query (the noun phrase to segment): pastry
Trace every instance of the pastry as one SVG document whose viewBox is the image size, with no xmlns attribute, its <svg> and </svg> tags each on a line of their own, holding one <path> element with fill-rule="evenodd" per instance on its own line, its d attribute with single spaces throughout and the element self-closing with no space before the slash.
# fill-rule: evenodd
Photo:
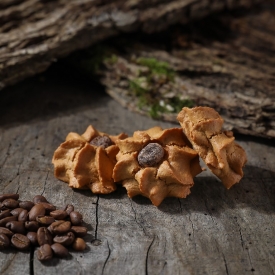
<svg viewBox="0 0 275 275">
<path fill-rule="evenodd" d="M 117 141 L 119 151 L 116 157 L 117 161 L 113 171 L 113 178 L 115 182 L 121 181 L 123 186 L 127 189 L 128 196 L 132 198 L 133 196 L 140 195 L 148 197 L 154 205 L 158 206 L 162 202 L 165 197 L 172 197 L 185 198 L 190 192 L 190 188 L 194 185 L 193 178 L 202 171 L 199 162 L 199 158 L 197 152 L 190 147 L 191 145 L 180 128 L 175 128 L 164 130 L 160 127 L 156 127 L 143 131 L 138 131 L 134 132 L 133 136 L 123 139 Z"/>
<path fill-rule="evenodd" d="M 214 109 L 207 107 L 200 107 L 190 108 L 184 107 L 177 117 L 178 120 L 182 127 L 184 132 L 189 140 L 192 144 L 195 151 L 197 151 L 200 156 L 209 168 L 222 182 L 226 188 L 229 188 L 240 181 L 243 176 L 243 167 L 247 161 L 246 153 L 242 147 L 236 143 L 232 131 L 222 131 L 223 120 L 220 116 Z"/>
<path fill-rule="evenodd" d="M 65 141 L 58 147 L 54 153 L 52 161 L 54 165 L 54 174 L 56 178 L 68 183 L 70 187 L 83 189 L 84 188 L 90 188 L 93 193 L 102 194 L 108 194 L 117 189 L 112 177 L 113 169 L 116 162 L 116 155 L 119 150 L 116 144 L 117 141 L 128 136 L 122 133 L 122 134 L 115 136 L 110 136 L 105 133 L 97 131 L 91 124 L 82 135 L 72 132 L 68 134 Z"/>
</svg>

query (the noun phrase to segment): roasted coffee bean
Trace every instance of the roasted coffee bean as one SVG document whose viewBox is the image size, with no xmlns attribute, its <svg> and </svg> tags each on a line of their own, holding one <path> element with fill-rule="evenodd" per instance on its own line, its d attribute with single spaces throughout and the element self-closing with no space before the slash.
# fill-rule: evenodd
<svg viewBox="0 0 275 275">
<path fill-rule="evenodd" d="M 74 233 L 70 232 L 69 232 L 65 235 L 56 235 L 53 239 L 53 240 L 55 243 L 59 243 L 65 246 L 69 246 L 70 245 L 74 242 L 75 238 L 75 237 Z"/>
<path fill-rule="evenodd" d="M 80 225 L 82 223 L 83 219 L 82 213 L 81 215 L 78 211 L 72 211 L 70 214 L 70 219 L 72 224 L 75 225 Z"/>
<path fill-rule="evenodd" d="M 77 237 L 85 237 L 83 236 L 87 235 L 87 228 L 83 226 L 73 226 L 72 225 L 71 230 Z"/>
<path fill-rule="evenodd" d="M 34 203 L 30 201 L 22 201 L 19 203 L 19 207 L 27 210 L 30 211 L 31 209 L 34 205 Z"/>
<path fill-rule="evenodd" d="M 40 227 L 37 232 L 37 236 L 38 242 L 40 246 L 46 244 L 52 245 L 51 244 L 53 243 L 53 239 L 52 235 L 49 230 L 45 227 Z"/>
<path fill-rule="evenodd" d="M 3 206 L 9 209 L 14 209 L 18 207 L 19 206 L 19 202 L 18 201 L 11 198 L 7 199 L 5 199 L 2 203 L 2 208 Z"/>
<path fill-rule="evenodd" d="M 0 202 L 2 202 L 7 199 L 11 199 L 18 200 L 19 198 L 19 194 L 3 194 L 1 195 L 0 196 Z"/>
<path fill-rule="evenodd" d="M 72 246 L 74 250 L 78 251 L 82 251 L 85 250 L 86 246 L 86 245 L 85 241 L 81 238 L 76 238 L 74 241 Z"/>
<path fill-rule="evenodd" d="M 69 204 L 67 205 L 66 206 L 63 210 L 67 212 L 67 213 L 69 216 L 71 212 L 74 211 L 74 206 Z"/>
<path fill-rule="evenodd" d="M 10 241 L 7 235 L 6 235 L 2 233 L 0 233 L 0 250 L 2 250 L 9 247 L 10 245 Z"/>
<path fill-rule="evenodd" d="M 25 234 L 25 229 L 24 222 L 20 221 L 11 221 L 6 224 L 6 228 L 10 229 L 12 232 L 16 233 Z"/>
<path fill-rule="evenodd" d="M 138 157 L 138 163 L 143 167 L 152 167 L 156 165 L 163 159 L 164 155 L 164 150 L 162 146 L 160 144 L 156 143 L 150 143 L 147 145 L 139 152 Z"/>
<path fill-rule="evenodd" d="M 5 227 L 8 222 L 12 221 L 16 221 L 17 219 L 17 217 L 13 216 L 8 216 L 10 217 L 6 217 L 0 220 L 0 227 Z"/>
<path fill-rule="evenodd" d="M 43 196 L 41 195 L 36 195 L 33 199 L 34 204 L 41 203 L 39 202 L 44 202 L 48 203 L 47 199 Z"/>
<path fill-rule="evenodd" d="M 16 234 L 13 235 L 11 239 L 11 243 L 17 248 L 21 250 L 25 250 L 25 249 L 29 248 L 30 244 L 30 240 L 24 235 L 16 233 Z"/>
<path fill-rule="evenodd" d="M 7 210 L 2 210 L 0 213 L 0 220 L 6 217 L 11 216 L 11 215 L 10 211 L 11 212 L 8 208 Z"/>
<path fill-rule="evenodd" d="M 22 208 L 16 208 L 10 211 L 11 215 L 18 217 L 20 213 L 25 209 Z"/>
<path fill-rule="evenodd" d="M 35 218 L 37 219 L 36 220 L 39 224 L 44 225 L 46 226 L 47 225 L 53 224 L 51 223 L 55 222 L 55 219 L 53 217 L 49 216 L 39 216 Z"/>
<path fill-rule="evenodd" d="M 69 252 L 67 248 L 65 248 L 62 244 L 58 243 L 55 243 L 51 245 L 51 247 L 55 255 L 59 257 L 63 258 L 67 256 L 68 256 Z"/>
<path fill-rule="evenodd" d="M 18 221 L 26 222 L 28 219 L 28 211 L 25 209 L 22 211 L 21 212 L 18 216 Z"/>
<path fill-rule="evenodd" d="M 36 221 L 26 221 L 25 223 L 25 227 L 28 231 L 32 231 L 36 232 L 37 231 L 39 227 L 39 223 Z"/>
<path fill-rule="evenodd" d="M 38 204 L 42 205 L 45 209 L 48 214 L 50 212 L 56 210 L 56 207 L 53 205 L 49 203 L 45 202 L 41 202 Z"/>
<path fill-rule="evenodd" d="M 96 146 L 100 146 L 104 148 L 104 149 L 112 145 L 113 144 L 112 140 L 107 136 L 106 135 L 102 136 L 97 136 L 91 140 L 90 144 Z"/>
<path fill-rule="evenodd" d="M 50 217 L 51 215 L 54 219 L 58 220 L 62 220 L 68 216 L 67 212 L 63 210 L 57 210 L 50 212 Z"/>
<path fill-rule="evenodd" d="M 37 234 L 36 232 L 28 232 L 26 236 L 30 241 L 32 245 L 36 246 L 38 245 L 38 241 Z"/>
<path fill-rule="evenodd" d="M 71 226 L 71 222 L 69 221 L 57 221 L 53 223 L 49 226 L 49 231 L 56 235 L 61 235 L 66 233 L 70 231 Z"/>
<path fill-rule="evenodd" d="M 0 227 L 0 234 L 4 234 L 9 237 L 11 237 L 14 233 L 12 231 L 5 227 Z"/>
<path fill-rule="evenodd" d="M 41 204 L 37 204 L 32 207 L 32 208 L 29 212 L 29 220 L 32 221 L 36 221 L 36 217 L 40 216 L 44 216 L 46 211 L 45 210 L 44 206 Z"/>
<path fill-rule="evenodd" d="M 53 257 L 53 253 L 50 245 L 49 244 L 45 244 L 43 245 L 39 248 L 37 252 L 37 256 L 38 260 L 43 261 L 45 261 L 51 259 Z"/>
</svg>

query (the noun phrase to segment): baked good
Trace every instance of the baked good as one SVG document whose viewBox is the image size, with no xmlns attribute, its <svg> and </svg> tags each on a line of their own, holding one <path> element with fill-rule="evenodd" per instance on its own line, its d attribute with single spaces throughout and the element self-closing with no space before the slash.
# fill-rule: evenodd
<svg viewBox="0 0 275 275">
<path fill-rule="evenodd" d="M 102 194 L 107 194 L 112 192 L 117 188 L 112 178 L 113 168 L 116 162 L 116 155 L 119 150 L 116 144 L 117 141 L 128 136 L 123 133 L 116 136 L 112 136 L 102 132 L 97 131 L 91 124 L 82 135 L 72 132 L 68 134 L 65 141 L 55 150 L 52 160 L 54 167 L 54 174 L 56 178 L 68 183 L 70 187 L 83 189 L 84 188 L 90 188 L 93 193 Z"/>
<path fill-rule="evenodd" d="M 140 195 L 148 197 L 154 205 L 158 206 L 162 202 L 165 197 L 172 197 L 185 198 L 190 192 L 190 188 L 194 185 L 193 178 L 202 171 L 199 162 L 199 158 L 197 152 L 190 147 L 191 145 L 183 133 L 182 129 L 178 128 L 173 128 L 164 130 L 160 127 L 154 127 L 144 131 L 135 131 L 132 137 L 117 141 L 119 151 L 116 157 L 117 161 L 113 171 L 113 178 L 115 182 L 121 181 L 123 186 L 127 189 L 128 196 L 132 198 L 133 196 Z"/>
<path fill-rule="evenodd" d="M 222 128 L 224 122 L 220 115 L 213 109 L 208 107 L 198 107 L 190 108 L 184 107 L 177 117 L 178 120 L 181 125 L 184 132 L 187 137 L 192 144 L 194 149 L 200 156 L 212 172 L 221 180 L 224 185 L 228 189 L 235 184 L 240 181 L 243 176 L 243 167 L 247 161 L 246 153 L 242 147 L 236 143 L 232 131 L 223 131 Z"/>
</svg>

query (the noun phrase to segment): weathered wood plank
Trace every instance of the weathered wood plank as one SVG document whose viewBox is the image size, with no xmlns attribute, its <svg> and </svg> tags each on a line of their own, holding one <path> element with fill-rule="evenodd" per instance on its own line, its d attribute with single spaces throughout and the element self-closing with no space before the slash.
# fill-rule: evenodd
<svg viewBox="0 0 275 275">
<path fill-rule="evenodd" d="M 44 264 L 36 260 L 36 251 L 30 264 L 31 253 L 0 252 L 0 274 L 29 274 L 33 268 L 34 274 L 186 274 L 271 274 L 275 272 L 275 230 L 273 225 L 275 213 L 275 164 L 274 160 L 275 148 L 270 141 L 239 136 L 237 141 L 246 149 L 248 156 L 248 162 L 242 182 L 227 191 L 217 179 L 207 171 L 195 179 L 195 185 L 191 190 L 191 195 L 184 199 L 168 198 L 157 209 L 145 197 L 137 197 L 131 200 L 127 197 L 125 190 L 121 187 L 114 193 L 104 196 L 93 195 L 88 191 L 74 191 L 65 184 L 54 178 L 51 158 L 54 150 L 70 131 L 82 132 L 91 123 L 100 130 L 116 134 L 124 130 L 129 134 L 138 129 L 144 129 L 157 125 L 167 128 L 176 125 L 150 119 L 130 112 L 123 108 L 91 83 L 75 76 L 61 75 L 57 79 L 49 72 L 41 82 L 38 77 L 10 88 L 4 93 L 0 103 L 0 192 L 19 192 L 22 199 L 30 199 L 37 194 L 43 194 L 53 203 L 60 207 L 67 203 L 73 203 L 78 210 L 84 213 L 84 219 L 89 225 L 89 234 L 86 238 L 88 245 L 88 250 L 82 253 L 71 252 L 71 256 L 66 259 L 56 259 Z M 90 242 L 96 238 L 101 242 Z"/>
</svg>

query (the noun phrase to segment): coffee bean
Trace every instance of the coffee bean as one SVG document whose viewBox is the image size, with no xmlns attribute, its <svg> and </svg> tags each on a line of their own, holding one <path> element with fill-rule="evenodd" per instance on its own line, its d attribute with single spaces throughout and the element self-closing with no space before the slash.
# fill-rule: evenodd
<svg viewBox="0 0 275 275">
<path fill-rule="evenodd" d="M 86 246 L 86 245 L 85 241 L 81 238 L 80 239 L 79 237 L 75 239 L 72 246 L 74 250 L 78 251 L 82 251 L 85 250 Z"/>
<path fill-rule="evenodd" d="M 29 220 L 31 221 L 35 221 L 36 219 L 36 217 L 40 216 L 44 216 L 46 211 L 45 210 L 44 206 L 40 204 L 37 204 L 32 207 L 32 208 L 29 212 Z"/>
<path fill-rule="evenodd" d="M 39 248 L 37 252 L 37 256 L 38 260 L 43 261 L 47 260 L 52 259 L 53 255 L 53 253 L 50 245 L 49 244 L 45 244 L 43 245 Z"/>
<path fill-rule="evenodd" d="M 103 136 L 97 136 L 91 140 L 90 144 L 95 146 L 99 147 L 99 146 L 104 148 L 104 149 L 112 145 L 113 144 L 112 140 L 107 136 L 105 135 Z"/>
<path fill-rule="evenodd" d="M 55 222 L 55 219 L 53 217 L 49 216 L 39 216 L 35 218 L 37 219 L 36 220 L 39 224 L 44 225 L 46 226 L 47 225 L 53 224 L 51 223 Z"/>
<path fill-rule="evenodd" d="M 12 215 L 18 217 L 20 213 L 25 209 L 22 208 L 16 208 L 10 211 L 11 216 Z"/>
<path fill-rule="evenodd" d="M 49 203 L 45 202 L 39 202 L 41 203 L 37 203 L 43 206 L 45 208 L 46 212 L 50 212 L 56 210 L 56 207 L 53 205 Z"/>
<path fill-rule="evenodd" d="M 45 244 L 47 244 L 51 245 L 53 242 L 53 238 L 51 234 L 47 228 L 45 227 L 40 227 L 37 232 L 37 237 L 39 245 L 41 246 Z"/>
<path fill-rule="evenodd" d="M 30 240 L 24 235 L 16 233 L 16 234 L 13 235 L 11 239 L 11 243 L 17 248 L 21 250 L 25 250 L 25 249 L 29 248 L 30 244 Z"/>
<path fill-rule="evenodd" d="M 8 216 L 10 217 L 6 217 L 0 220 L 0 227 L 5 227 L 8 222 L 17 220 L 17 217 L 13 216 Z"/>
<path fill-rule="evenodd" d="M 73 226 L 72 225 L 71 230 L 77 237 L 84 237 L 87 233 L 87 228 L 83 226 Z"/>
<path fill-rule="evenodd" d="M 39 202 L 44 202 L 48 203 L 47 199 L 43 196 L 41 195 L 36 195 L 33 199 L 34 204 L 41 203 Z"/>
<path fill-rule="evenodd" d="M 156 165 L 163 159 L 165 152 L 163 148 L 160 144 L 156 143 L 150 143 L 147 145 L 139 152 L 138 157 L 138 163 L 143 167 L 152 167 Z"/>
<path fill-rule="evenodd" d="M 37 246 L 38 244 L 38 240 L 37 233 L 35 232 L 28 232 L 26 236 L 30 241 L 32 245 Z"/>
<path fill-rule="evenodd" d="M 30 201 L 22 201 L 20 202 L 19 203 L 19 207 L 27 210 L 30 211 L 31 209 L 34 205 L 34 203 Z"/>
<path fill-rule="evenodd" d="M 25 233 L 25 229 L 24 222 L 20 221 L 11 221 L 6 224 L 6 228 L 10 229 L 12 232 L 17 233 L 23 234 Z"/>
<path fill-rule="evenodd" d="M 18 216 L 18 221 L 26 222 L 28 219 L 28 211 L 25 209 L 22 211 L 21 212 Z"/>
<path fill-rule="evenodd" d="M 0 234 L 4 234 L 9 237 L 11 237 L 14 233 L 12 231 L 5 227 L 0 227 Z"/>
<path fill-rule="evenodd" d="M 11 212 L 8 208 L 7 210 L 2 210 L 0 213 L 0 220 L 6 217 L 11 216 L 11 215 L 10 211 Z"/>
<path fill-rule="evenodd" d="M 55 255 L 59 257 L 63 258 L 67 256 L 68 256 L 69 252 L 67 248 L 65 248 L 62 244 L 58 243 L 53 243 L 55 244 L 51 245 L 51 247 Z"/>
<path fill-rule="evenodd" d="M 63 210 L 57 210 L 50 212 L 50 217 L 51 215 L 54 219 L 61 220 L 62 220 L 68 216 L 67 212 Z"/>
<path fill-rule="evenodd" d="M 19 206 L 19 202 L 17 200 L 10 198 L 9 199 L 5 199 L 2 203 L 2 207 L 4 206 L 9 209 L 13 209 L 18 207 Z"/>
<path fill-rule="evenodd" d="M 80 225 L 82 223 L 83 219 L 82 213 L 81 215 L 78 211 L 72 211 L 70 214 L 70 219 L 72 224 L 75 225 Z"/>
<path fill-rule="evenodd" d="M 70 245 L 74 242 L 75 238 L 75 235 L 71 232 L 69 232 L 65 235 L 56 235 L 53 240 L 55 243 L 59 243 L 65 246 L 69 246 Z"/>
<path fill-rule="evenodd" d="M 7 199 L 11 199 L 18 200 L 19 198 L 19 194 L 3 194 L 1 195 L 0 196 L 0 202 L 2 202 Z"/>
<path fill-rule="evenodd" d="M 32 231 L 36 232 L 37 231 L 39 227 L 39 223 L 36 221 L 26 221 L 25 223 L 25 227 L 28 231 Z"/>
<path fill-rule="evenodd" d="M 57 221 L 53 223 L 49 226 L 50 233 L 51 231 L 54 234 L 61 235 L 66 233 L 69 232 L 69 231 L 71 227 L 71 222 L 69 221 Z"/>
<path fill-rule="evenodd" d="M 2 250 L 8 248 L 10 245 L 10 241 L 9 239 L 5 234 L 1 233 L 0 234 L 0 250 Z"/>
<path fill-rule="evenodd" d="M 69 216 L 71 212 L 74 211 L 74 206 L 69 204 L 67 205 L 66 206 L 63 210 L 67 212 L 67 213 Z"/>
</svg>

